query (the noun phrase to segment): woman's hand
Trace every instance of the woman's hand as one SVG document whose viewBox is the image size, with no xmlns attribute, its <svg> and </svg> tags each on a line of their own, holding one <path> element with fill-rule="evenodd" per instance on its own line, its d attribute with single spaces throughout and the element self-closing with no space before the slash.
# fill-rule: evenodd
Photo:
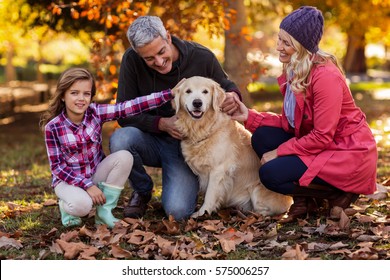
<svg viewBox="0 0 390 280">
<path fill-rule="evenodd" d="M 261 159 L 261 164 L 264 164 L 276 158 L 277 158 L 277 149 L 264 153 Z"/>
<path fill-rule="evenodd" d="M 103 205 L 106 203 L 106 199 L 102 191 L 95 185 L 93 185 L 87 189 L 87 192 L 90 196 L 92 200 L 94 205 Z"/>
<path fill-rule="evenodd" d="M 235 101 L 235 98 L 238 98 L 237 93 L 233 92 L 226 92 L 225 94 L 225 98 L 220 108 L 221 108 L 221 111 L 229 115 L 233 115 L 237 110 L 238 109 L 238 105 Z"/>
<path fill-rule="evenodd" d="M 243 122 L 247 121 L 248 117 L 248 109 L 245 105 L 245 104 L 241 102 L 237 96 L 233 96 L 234 100 L 234 101 L 236 104 L 237 108 L 231 116 L 232 119 L 238 121 Z"/>
</svg>

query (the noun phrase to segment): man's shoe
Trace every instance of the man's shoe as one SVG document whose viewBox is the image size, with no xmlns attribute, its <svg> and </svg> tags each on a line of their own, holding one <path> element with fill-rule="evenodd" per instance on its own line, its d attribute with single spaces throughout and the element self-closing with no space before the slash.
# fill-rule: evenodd
<svg viewBox="0 0 390 280">
<path fill-rule="evenodd" d="M 148 202 L 151 200 L 151 193 L 145 194 L 143 195 L 135 191 L 133 191 L 132 195 L 128 203 L 124 208 L 124 217 L 133 218 L 141 218 L 146 213 L 147 207 Z"/>
</svg>

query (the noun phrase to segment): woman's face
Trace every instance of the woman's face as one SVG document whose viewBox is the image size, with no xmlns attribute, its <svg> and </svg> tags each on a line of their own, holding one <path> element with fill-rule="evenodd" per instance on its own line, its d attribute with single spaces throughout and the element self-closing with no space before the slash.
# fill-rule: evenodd
<svg viewBox="0 0 390 280">
<path fill-rule="evenodd" d="M 279 61 L 283 63 L 289 63 L 291 59 L 291 57 L 296 51 L 293 46 L 291 40 L 284 30 L 280 30 L 279 34 L 278 35 L 277 47 L 276 49 L 279 53 Z"/>
</svg>

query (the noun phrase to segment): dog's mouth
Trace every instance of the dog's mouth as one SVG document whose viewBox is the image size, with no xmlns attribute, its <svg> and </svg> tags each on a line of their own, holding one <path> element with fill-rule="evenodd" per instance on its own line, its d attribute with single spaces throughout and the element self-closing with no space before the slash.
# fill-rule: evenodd
<svg viewBox="0 0 390 280">
<path fill-rule="evenodd" d="M 199 109 L 197 109 L 191 110 L 187 108 L 187 110 L 191 117 L 195 119 L 199 119 L 202 118 L 202 117 L 204 113 L 204 112 Z"/>
</svg>

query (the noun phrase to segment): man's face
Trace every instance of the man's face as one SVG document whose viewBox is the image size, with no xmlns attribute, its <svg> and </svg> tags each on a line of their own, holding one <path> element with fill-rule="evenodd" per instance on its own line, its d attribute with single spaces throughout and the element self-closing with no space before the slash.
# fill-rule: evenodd
<svg viewBox="0 0 390 280">
<path fill-rule="evenodd" d="M 170 35 L 168 34 L 166 40 L 159 36 L 148 44 L 142 47 L 137 48 L 137 52 L 144 60 L 149 67 L 153 69 L 162 74 L 166 74 L 171 71 L 172 67 L 173 59 L 173 48 Z"/>
</svg>

